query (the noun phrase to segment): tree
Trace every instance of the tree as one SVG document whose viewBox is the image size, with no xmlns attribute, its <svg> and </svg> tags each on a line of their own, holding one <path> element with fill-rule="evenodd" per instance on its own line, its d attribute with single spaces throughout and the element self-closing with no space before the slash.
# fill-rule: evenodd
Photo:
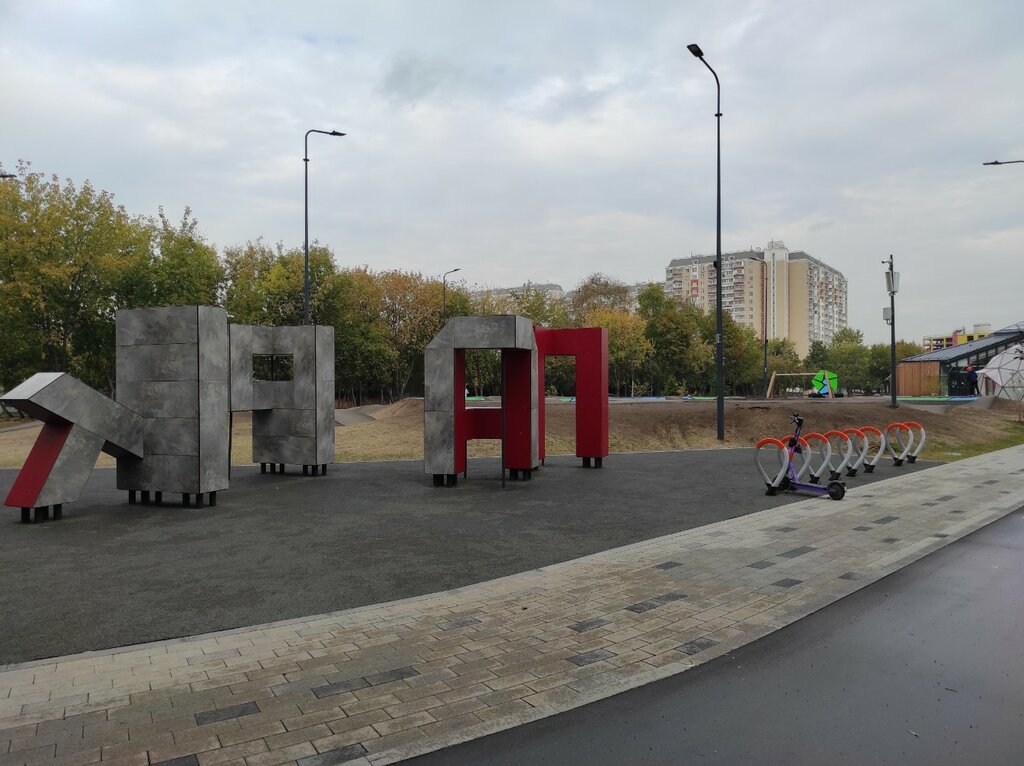
<svg viewBox="0 0 1024 766">
<path fill-rule="evenodd" d="M 575 326 L 583 326 L 589 313 L 596 308 L 602 307 L 627 311 L 632 310 L 632 301 L 629 289 L 624 283 L 606 276 L 600 273 L 595 273 L 583 280 L 573 293 L 570 305 L 570 318 Z"/>
<path fill-rule="evenodd" d="M 113 376 L 113 322 L 116 309 L 148 297 L 148 276 L 150 236 L 146 222 L 115 205 L 111 194 L 98 191 L 87 181 L 79 187 L 68 179 L 63 185 L 55 175 L 48 181 L 22 161 L 17 182 L 0 183 L 0 320 L 5 328 L 0 337 L 0 376 L 7 387 L 40 370 L 71 372 L 97 388 L 111 391 Z"/>
<path fill-rule="evenodd" d="M 646 324 L 642 318 L 625 311 L 601 307 L 593 309 L 587 317 L 587 326 L 605 327 L 608 331 L 609 353 L 609 377 L 614 383 L 616 395 L 621 395 L 625 388 L 630 396 L 634 395 L 636 374 L 647 362 L 653 351 L 653 345 L 645 334 Z"/>
<path fill-rule="evenodd" d="M 162 208 L 158 209 L 158 223 L 154 222 L 156 251 L 154 255 L 151 278 L 155 289 L 154 305 L 219 305 L 221 297 L 220 293 L 224 280 L 224 269 L 217 256 L 216 248 L 207 244 L 198 230 L 198 223 L 192 215 L 191 209 L 186 207 L 180 223 L 176 226 L 171 225 Z"/>
<path fill-rule="evenodd" d="M 640 291 L 638 297 L 640 317 L 646 321 L 645 335 L 651 341 L 652 351 L 648 367 L 651 381 L 651 393 L 672 395 L 707 390 L 709 372 L 713 365 L 713 346 L 704 338 L 701 328 L 706 315 L 688 302 L 680 306 L 666 296 L 659 286 L 651 286 Z"/>
<path fill-rule="evenodd" d="M 831 345 L 840 345 L 850 343 L 861 345 L 863 344 L 863 333 L 859 330 L 849 327 L 845 327 L 837 331 L 833 336 Z"/>
<path fill-rule="evenodd" d="M 808 353 L 804 360 L 804 367 L 809 371 L 815 371 L 823 369 L 827 366 L 828 358 L 828 347 L 824 342 L 815 340 L 811 342 Z"/>
<path fill-rule="evenodd" d="M 254 242 L 250 241 L 243 246 L 234 246 L 226 248 L 224 252 L 224 260 L 226 284 L 224 305 L 234 323 L 245 324 L 268 324 L 268 303 L 265 289 L 267 278 L 276 258 L 275 251 L 258 239 Z"/>
</svg>

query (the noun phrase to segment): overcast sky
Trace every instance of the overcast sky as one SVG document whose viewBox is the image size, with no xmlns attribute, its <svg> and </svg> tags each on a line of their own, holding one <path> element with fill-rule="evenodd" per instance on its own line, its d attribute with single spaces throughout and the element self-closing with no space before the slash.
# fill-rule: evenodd
<svg viewBox="0 0 1024 766">
<path fill-rule="evenodd" d="M 888 339 L 882 259 L 893 253 L 902 278 L 897 304 L 899 336 L 911 339 L 985 321 L 997 328 L 1024 320 L 1024 165 L 982 167 L 982 161 L 1024 159 L 1024 4 L 1018 0 L 899 0 L 847 2 L 665 1 L 648 0 L 257 2 L 0 0 L 0 163 L 7 172 L 24 158 L 38 171 L 95 183 L 133 213 L 154 214 L 162 204 L 173 221 L 190 205 L 206 238 L 221 248 L 258 238 L 299 248 L 303 237 L 303 134 L 310 128 L 343 130 L 345 138 L 310 137 L 310 237 L 332 247 L 340 266 L 414 270 L 431 276 L 459 266 L 467 287 L 557 282 L 567 289 L 597 270 L 626 282 L 661 280 L 670 259 L 715 249 L 715 90 L 713 77 L 684 47 L 698 42 L 722 81 L 723 250 L 739 250 L 778 239 L 841 270 L 849 280 L 849 320 L 871 343 Z"/>
</svg>

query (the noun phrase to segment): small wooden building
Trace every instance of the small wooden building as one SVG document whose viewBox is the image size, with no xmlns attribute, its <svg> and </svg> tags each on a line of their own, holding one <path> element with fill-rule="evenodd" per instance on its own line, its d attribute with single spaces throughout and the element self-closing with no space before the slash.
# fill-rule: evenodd
<svg viewBox="0 0 1024 766">
<path fill-rule="evenodd" d="M 996 355 L 1016 344 L 1024 341 L 1024 321 L 974 341 L 929 352 L 902 360 L 897 364 L 897 394 L 901 396 L 949 396 L 949 374 L 951 370 L 962 370 L 971 365 L 977 373 Z"/>
</svg>

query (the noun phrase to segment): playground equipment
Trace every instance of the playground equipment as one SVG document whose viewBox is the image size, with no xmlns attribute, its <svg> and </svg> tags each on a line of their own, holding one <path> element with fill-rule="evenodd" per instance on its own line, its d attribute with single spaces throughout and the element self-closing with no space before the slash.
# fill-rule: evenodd
<svg viewBox="0 0 1024 766">
<path fill-rule="evenodd" d="M 807 372 L 797 373 L 783 373 L 773 372 L 771 376 L 765 397 L 767 399 L 771 399 L 775 391 L 777 381 L 781 378 L 811 378 L 816 392 L 822 396 L 826 396 L 831 399 L 835 398 L 834 393 L 834 388 L 828 385 L 829 380 L 827 375 L 823 381 L 827 384 L 823 386 L 814 385 L 818 375 L 828 371 L 820 371 L 817 373 L 811 373 Z M 833 384 L 837 380 L 835 374 L 831 372 Z"/>
<path fill-rule="evenodd" d="M 834 500 L 841 500 L 845 494 L 845 485 L 840 481 L 833 479 L 825 486 L 805 482 L 801 480 L 801 471 L 810 471 L 811 452 L 807 439 L 800 436 L 804 420 L 798 413 L 793 413 L 790 419 L 794 424 L 794 433 L 785 441 L 771 437 L 760 440 L 755 447 L 755 463 L 767 487 L 766 495 L 775 495 L 778 490 L 801 492 L 818 496 L 827 496 Z M 765 466 L 765 456 L 771 454 L 770 448 L 774 448 L 778 469 L 770 473 Z"/>
</svg>

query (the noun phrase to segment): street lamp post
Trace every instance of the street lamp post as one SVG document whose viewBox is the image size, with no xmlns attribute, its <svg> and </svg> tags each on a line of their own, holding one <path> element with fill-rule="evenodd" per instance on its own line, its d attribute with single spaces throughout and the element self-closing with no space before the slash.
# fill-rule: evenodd
<svg viewBox="0 0 1024 766">
<path fill-rule="evenodd" d="M 448 275 L 460 271 L 462 268 L 455 268 L 444 273 L 442 280 L 442 317 L 446 316 L 446 280 Z"/>
<path fill-rule="evenodd" d="M 312 129 L 306 132 L 304 143 L 304 154 L 305 180 L 304 219 L 305 225 L 304 248 L 304 279 L 303 302 L 303 324 L 311 324 L 309 300 L 310 283 L 309 264 L 309 216 L 308 173 L 309 162 L 308 153 L 308 139 L 311 132 L 340 137 L 346 134 L 333 130 L 327 131 Z"/>
<path fill-rule="evenodd" d="M 717 94 L 717 108 L 716 113 L 717 135 L 716 153 L 717 157 L 716 204 L 716 258 L 714 263 L 716 276 L 716 347 L 715 351 L 717 402 L 716 412 L 717 426 L 717 439 L 723 442 L 725 437 L 724 418 L 724 368 L 723 345 L 722 288 L 721 217 L 721 92 L 720 82 L 716 72 L 707 62 L 701 49 L 697 44 L 689 44 L 686 48 L 710 70 L 716 82 Z"/>
<path fill-rule="evenodd" d="M 887 261 L 883 260 L 883 264 L 888 263 L 889 269 L 885 272 L 886 286 L 890 296 L 890 305 L 887 320 L 891 329 L 890 358 L 890 394 L 891 398 L 890 407 L 897 408 L 896 345 L 895 316 L 895 296 L 899 286 L 899 273 L 894 271 L 894 263 L 892 253 Z"/>
</svg>

